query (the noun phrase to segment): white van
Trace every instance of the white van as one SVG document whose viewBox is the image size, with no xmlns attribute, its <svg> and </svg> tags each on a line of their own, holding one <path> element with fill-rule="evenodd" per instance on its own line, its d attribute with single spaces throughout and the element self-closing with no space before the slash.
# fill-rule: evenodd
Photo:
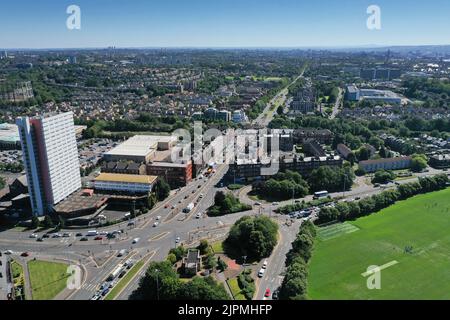
<svg viewBox="0 0 450 320">
<path fill-rule="evenodd" d="M 265 272 L 265 269 L 261 268 L 258 274 L 258 277 L 261 278 L 262 278 Z"/>
</svg>

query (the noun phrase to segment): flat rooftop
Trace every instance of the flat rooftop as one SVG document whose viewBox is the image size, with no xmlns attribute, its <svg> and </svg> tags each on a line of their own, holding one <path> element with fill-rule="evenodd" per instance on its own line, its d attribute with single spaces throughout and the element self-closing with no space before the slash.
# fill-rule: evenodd
<svg viewBox="0 0 450 320">
<path fill-rule="evenodd" d="M 105 173 L 101 173 L 98 177 L 94 179 L 94 181 L 111 182 L 120 182 L 131 183 L 150 184 L 154 183 L 157 180 L 158 176 L 138 175 L 123 174 Z"/>
<path fill-rule="evenodd" d="M 129 139 L 110 151 L 105 153 L 105 155 L 116 156 L 140 156 L 145 157 L 158 149 L 158 143 L 167 143 L 176 142 L 177 138 L 173 136 L 163 136 L 137 135 Z"/>
</svg>

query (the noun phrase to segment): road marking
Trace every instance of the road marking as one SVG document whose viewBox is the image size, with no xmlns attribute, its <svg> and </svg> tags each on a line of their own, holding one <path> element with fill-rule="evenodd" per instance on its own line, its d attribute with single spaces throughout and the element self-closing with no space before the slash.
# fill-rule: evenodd
<svg viewBox="0 0 450 320">
<path fill-rule="evenodd" d="M 364 277 L 366 277 L 378 271 L 380 271 L 390 267 L 399 263 L 398 261 L 394 260 L 390 262 L 378 267 L 379 268 L 375 268 L 369 271 L 367 271 L 361 274 Z"/>
<path fill-rule="evenodd" d="M 160 240 L 164 238 L 169 234 L 171 233 L 168 231 L 157 235 L 153 237 L 148 240 L 149 242 L 154 241 Z"/>
</svg>

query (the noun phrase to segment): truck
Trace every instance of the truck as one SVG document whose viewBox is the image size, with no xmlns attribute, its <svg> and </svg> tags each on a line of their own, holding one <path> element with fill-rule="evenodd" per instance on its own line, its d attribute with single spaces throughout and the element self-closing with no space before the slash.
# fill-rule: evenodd
<svg viewBox="0 0 450 320">
<path fill-rule="evenodd" d="M 111 281 L 117 278 L 121 273 L 124 269 L 124 265 L 123 264 L 119 264 L 112 272 L 109 276 L 107 280 L 110 281 Z"/>
<path fill-rule="evenodd" d="M 189 203 L 187 207 L 183 210 L 184 213 L 188 213 L 192 211 L 195 205 L 193 204 L 195 203 Z"/>
</svg>

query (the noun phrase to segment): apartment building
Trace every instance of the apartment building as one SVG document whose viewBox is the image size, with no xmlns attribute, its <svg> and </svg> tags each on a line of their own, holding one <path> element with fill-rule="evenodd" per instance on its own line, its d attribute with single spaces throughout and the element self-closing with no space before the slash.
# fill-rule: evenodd
<svg viewBox="0 0 450 320">
<path fill-rule="evenodd" d="M 32 118 L 26 117 L 19 118 L 15 121 L 18 126 L 23 155 L 23 160 L 27 174 L 28 188 L 33 214 L 37 216 L 42 216 L 52 211 L 54 206 L 66 198 L 71 194 L 81 188 L 80 166 L 79 164 L 77 144 L 75 134 L 73 114 L 69 112 L 56 115 L 48 116 L 40 116 Z"/>
<path fill-rule="evenodd" d="M 359 168 L 363 170 L 368 173 L 375 172 L 379 170 L 395 170 L 406 169 L 411 167 L 412 159 L 411 157 L 397 157 L 393 158 L 386 158 L 373 160 L 359 161 Z"/>
</svg>

